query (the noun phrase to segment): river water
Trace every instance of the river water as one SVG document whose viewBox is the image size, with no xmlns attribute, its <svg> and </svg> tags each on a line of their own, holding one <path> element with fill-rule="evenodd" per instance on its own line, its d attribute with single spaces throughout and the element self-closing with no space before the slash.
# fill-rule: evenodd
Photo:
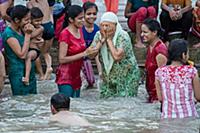
<svg viewBox="0 0 200 133">
<path fill-rule="evenodd" d="M 200 119 L 185 119 L 169 121 L 160 121 L 160 103 L 151 104 L 145 103 L 147 96 L 144 85 L 140 85 L 139 89 L 138 96 L 134 98 L 119 98 L 99 99 L 99 93 L 98 89 L 83 90 L 81 93 L 81 98 L 76 99 L 72 99 L 71 104 L 71 111 L 75 112 L 79 115 L 85 118 L 90 122 L 94 124 L 94 126 L 81 128 L 79 127 L 62 127 L 54 123 L 49 123 L 49 117 L 51 114 L 49 101 L 51 96 L 57 92 L 57 87 L 53 80 L 49 81 L 42 81 L 38 82 L 38 95 L 18 96 L 12 97 L 10 87 L 7 83 L 0 97 L 0 133 L 200 133 Z M 200 115 L 200 102 L 197 105 L 198 114 Z M 100 0 L 97 0 L 97 2 L 101 3 Z"/>
<path fill-rule="evenodd" d="M 82 90 L 81 94 L 81 98 L 72 99 L 71 106 L 71 111 L 75 112 L 79 115 L 85 118 L 90 122 L 94 124 L 94 126 L 81 128 L 79 127 L 62 127 L 54 123 L 49 123 L 49 116 L 51 115 L 49 102 L 50 98 L 53 94 L 57 92 L 57 87 L 53 80 L 49 81 L 42 81 L 38 82 L 38 95 L 18 96 L 11 96 L 10 86 L 6 85 L 1 95 L 0 102 L 0 133 L 60 133 L 64 132 L 71 133 L 104 133 L 108 132 L 117 133 L 199 133 L 200 123 L 199 119 L 189 119 L 169 121 L 160 121 L 160 103 L 150 104 L 145 102 L 147 95 L 143 85 L 140 85 L 139 89 L 138 96 L 134 98 L 119 98 L 99 99 L 99 93 L 98 89 Z M 197 104 L 198 112 L 200 115 L 200 104 Z"/>
</svg>

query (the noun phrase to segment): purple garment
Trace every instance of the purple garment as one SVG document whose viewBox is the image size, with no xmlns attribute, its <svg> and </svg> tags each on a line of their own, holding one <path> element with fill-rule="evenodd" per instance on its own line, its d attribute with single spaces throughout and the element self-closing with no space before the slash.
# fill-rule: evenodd
<svg viewBox="0 0 200 133">
<path fill-rule="evenodd" d="M 2 4 L 6 2 L 8 2 L 8 0 L 0 0 L 0 4 Z"/>
<path fill-rule="evenodd" d="M 2 19 L 0 19 L 0 50 L 1 52 L 4 47 L 3 45 L 2 34 L 6 26 L 6 24 L 4 20 Z"/>
</svg>

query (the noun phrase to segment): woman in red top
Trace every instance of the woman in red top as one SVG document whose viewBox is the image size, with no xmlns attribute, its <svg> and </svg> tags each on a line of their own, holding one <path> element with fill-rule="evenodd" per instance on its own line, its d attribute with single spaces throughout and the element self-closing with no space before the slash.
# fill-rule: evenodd
<svg viewBox="0 0 200 133">
<path fill-rule="evenodd" d="M 155 72 L 157 68 L 161 66 L 166 65 L 167 61 L 167 48 L 165 44 L 160 40 L 159 36 L 161 32 L 160 24 L 155 20 L 153 19 L 146 19 L 142 25 L 142 32 L 141 34 L 143 38 L 143 41 L 149 45 L 148 47 L 146 60 L 145 67 L 147 72 L 146 77 L 146 88 L 149 95 L 149 97 L 148 101 L 152 103 L 153 102 L 157 100 L 158 100 L 157 97 L 156 90 L 154 82 L 155 82 Z"/>
<path fill-rule="evenodd" d="M 58 85 L 59 92 L 64 94 L 69 97 L 80 97 L 80 90 L 81 84 L 80 71 L 82 67 L 83 61 L 83 57 L 84 57 L 95 52 L 96 51 L 94 48 L 90 47 L 86 50 L 85 43 L 82 32 L 82 28 L 84 20 L 84 13 L 82 7 L 81 7 L 77 5 L 72 5 L 74 6 L 69 7 L 67 13 L 66 20 L 64 20 L 68 22 L 68 26 L 61 32 L 59 39 L 59 62 L 60 64 L 57 69 L 56 76 L 56 82 Z"/>
</svg>

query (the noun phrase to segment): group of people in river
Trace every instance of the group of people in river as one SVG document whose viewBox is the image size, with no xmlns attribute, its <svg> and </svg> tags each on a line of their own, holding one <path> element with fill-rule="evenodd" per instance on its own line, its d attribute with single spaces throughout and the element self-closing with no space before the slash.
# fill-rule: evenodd
<svg viewBox="0 0 200 133">
<path fill-rule="evenodd" d="M 57 38 L 59 47 L 58 54 L 59 65 L 56 70 L 56 83 L 58 87 L 58 92 L 62 95 L 55 99 L 59 101 L 59 97 L 64 98 L 64 102 L 69 101 L 68 97 L 80 97 L 80 90 L 82 82 L 80 74 L 82 70 L 90 86 L 93 86 L 95 81 L 91 61 L 93 58 L 96 62 L 99 76 L 102 81 L 100 84 L 100 94 L 101 98 L 116 97 L 128 97 L 137 96 L 140 78 L 140 71 L 134 54 L 133 47 L 129 34 L 122 28 L 115 11 L 109 10 L 102 15 L 98 26 L 95 22 L 97 18 L 98 8 L 95 3 L 88 1 L 84 2 L 82 7 L 78 5 L 72 5 L 70 0 L 57 1 L 49 0 L 35 0 L 25 1 L 25 5 L 19 2 L 14 2 L 14 6 L 10 6 L 13 0 L 0 0 L 0 5 L 1 19 L 0 24 L 1 36 L 0 45 L 1 49 L 0 56 L 0 86 L 2 91 L 5 74 L 5 62 L 3 54 L 5 55 L 8 67 L 7 73 L 9 78 L 13 95 L 18 95 L 37 94 L 36 84 L 35 67 L 39 74 L 39 80 L 49 79 L 52 71 L 52 59 L 49 52 L 54 36 Z M 198 38 L 200 31 L 199 26 L 200 10 L 200 0 L 197 0 L 195 9 L 192 11 L 191 0 L 185 0 L 178 1 L 174 0 L 163 0 L 161 6 L 163 11 L 160 16 L 161 24 L 156 20 L 158 12 L 158 0 L 128 0 L 125 9 L 125 15 L 128 19 L 128 25 L 132 32 L 136 32 L 136 42 L 135 47 L 138 48 L 148 47 L 145 66 L 146 72 L 146 87 L 149 97 L 147 101 L 151 103 L 160 101 L 162 105 L 162 118 L 175 118 L 198 117 L 193 96 L 195 96 L 196 101 L 200 101 L 200 86 L 197 69 L 188 62 L 189 54 L 187 38 L 190 29 L 192 26 L 192 31 Z M 169 42 L 168 33 L 172 30 L 176 30 L 177 26 L 181 26 L 182 34 L 182 39 L 176 39 Z M 46 72 L 44 75 L 40 61 L 40 54 L 44 56 L 46 66 Z M 52 105 L 52 109 L 55 112 L 56 105 Z M 7 27 L 5 24 L 5 20 L 9 23 Z M 200 47 L 199 43 L 193 47 Z M 65 107 L 69 111 L 69 105 Z"/>
</svg>

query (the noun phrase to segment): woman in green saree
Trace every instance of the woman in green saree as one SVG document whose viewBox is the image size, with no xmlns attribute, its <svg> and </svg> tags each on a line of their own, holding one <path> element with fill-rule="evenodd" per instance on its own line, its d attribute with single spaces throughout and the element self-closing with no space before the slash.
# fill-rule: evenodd
<svg viewBox="0 0 200 133">
<path fill-rule="evenodd" d="M 110 12 L 105 12 L 101 18 L 100 25 L 100 31 L 96 33 L 92 46 L 98 48 L 99 52 L 96 58 L 97 62 L 99 61 L 99 63 L 97 63 L 99 74 L 103 81 L 100 85 L 100 91 L 101 97 L 108 97 L 112 96 L 115 97 L 119 96 L 124 97 L 134 96 L 137 95 L 137 92 L 139 84 L 140 74 L 139 70 L 133 51 L 131 41 L 129 36 L 122 28 L 118 21 L 117 17 L 114 13 Z"/>
</svg>

